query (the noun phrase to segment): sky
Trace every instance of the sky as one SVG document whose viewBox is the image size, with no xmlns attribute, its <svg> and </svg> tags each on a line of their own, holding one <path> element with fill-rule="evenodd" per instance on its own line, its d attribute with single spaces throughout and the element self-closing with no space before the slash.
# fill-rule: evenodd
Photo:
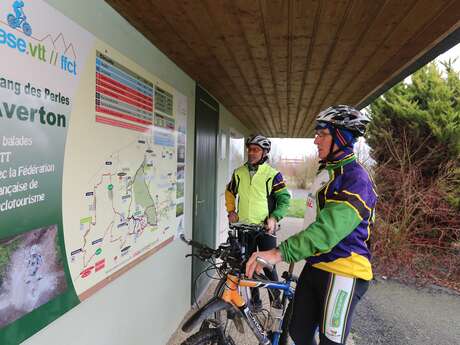
<svg viewBox="0 0 460 345">
<path fill-rule="evenodd" d="M 270 138 L 272 141 L 272 154 L 279 155 L 283 158 L 288 159 L 300 159 L 307 155 L 316 155 L 317 153 L 316 147 L 313 143 L 313 138 L 305 139 L 274 138 Z M 460 71 L 460 44 L 458 44 L 446 52 L 438 56 L 435 61 L 439 62 L 457 58 L 454 64 L 455 70 Z M 360 143 L 360 145 L 365 145 L 365 143 Z"/>
<path fill-rule="evenodd" d="M 445 61 L 449 59 L 453 59 L 457 58 L 457 59 L 454 64 L 454 67 L 456 71 L 460 71 L 460 43 L 459 43 L 443 54 L 439 55 L 435 60 L 439 62 L 441 61 Z"/>
</svg>

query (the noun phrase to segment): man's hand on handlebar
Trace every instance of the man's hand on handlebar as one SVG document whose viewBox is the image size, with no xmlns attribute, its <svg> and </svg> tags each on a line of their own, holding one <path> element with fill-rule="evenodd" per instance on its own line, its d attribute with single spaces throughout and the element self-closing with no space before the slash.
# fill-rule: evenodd
<svg viewBox="0 0 460 345">
<path fill-rule="evenodd" d="M 274 265 L 282 261 L 281 252 L 276 248 L 271 250 L 258 252 L 258 251 L 253 253 L 246 264 L 246 268 L 245 272 L 247 277 L 252 278 L 255 271 L 259 274 L 262 273 L 264 266 L 261 262 L 264 260 L 273 266 Z M 258 257 L 263 260 L 257 260 Z"/>
<path fill-rule="evenodd" d="M 239 218 L 238 214 L 234 211 L 232 211 L 228 213 L 228 219 L 229 223 L 234 223 L 238 222 Z"/>
<path fill-rule="evenodd" d="M 277 222 L 275 218 L 274 217 L 270 217 L 266 219 L 265 224 L 265 228 L 268 234 L 272 235 L 275 233 L 277 226 Z"/>
</svg>

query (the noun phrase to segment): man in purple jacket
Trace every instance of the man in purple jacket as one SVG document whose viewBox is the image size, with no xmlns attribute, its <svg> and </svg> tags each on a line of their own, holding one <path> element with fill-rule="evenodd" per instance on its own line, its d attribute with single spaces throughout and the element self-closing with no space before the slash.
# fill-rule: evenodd
<svg viewBox="0 0 460 345">
<path fill-rule="evenodd" d="M 315 143 L 322 163 L 313 186 L 317 186 L 316 197 L 307 201 L 306 222 L 307 228 L 282 242 L 278 248 L 269 251 L 253 253 L 246 266 L 246 273 L 250 278 L 254 271 L 260 272 L 261 268 L 255 258 L 260 257 L 273 264 L 283 261 L 290 263 L 306 259 L 306 264 L 302 272 L 297 285 L 290 328 L 290 334 L 296 345 L 308 345 L 315 344 L 314 333 L 319 326 L 320 345 L 345 344 L 350 330 L 353 310 L 366 291 L 373 275 L 370 260 L 369 236 L 374 224 L 377 196 L 373 182 L 366 170 L 357 161 L 352 149 L 357 137 L 364 135 L 370 118 L 350 106 L 338 105 L 326 109 L 317 116 Z"/>
</svg>

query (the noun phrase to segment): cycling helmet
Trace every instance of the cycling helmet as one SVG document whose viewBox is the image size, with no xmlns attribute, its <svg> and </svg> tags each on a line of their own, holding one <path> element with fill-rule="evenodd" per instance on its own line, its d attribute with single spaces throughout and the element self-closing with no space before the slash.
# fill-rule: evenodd
<svg viewBox="0 0 460 345">
<path fill-rule="evenodd" d="M 267 154 L 270 152 L 271 147 L 271 143 L 269 139 L 264 136 L 257 134 L 256 135 L 250 136 L 246 141 L 246 147 L 248 147 L 250 145 L 256 145 L 260 147 L 264 150 L 265 150 Z"/>
<path fill-rule="evenodd" d="M 336 128 L 343 129 L 347 130 L 353 133 L 354 136 L 363 136 L 370 121 L 368 115 L 359 111 L 353 107 L 345 105 L 336 105 L 328 108 L 324 110 L 319 113 L 316 119 L 317 124 L 317 128 L 322 128 L 329 124 L 330 125 Z"/>
</svg>

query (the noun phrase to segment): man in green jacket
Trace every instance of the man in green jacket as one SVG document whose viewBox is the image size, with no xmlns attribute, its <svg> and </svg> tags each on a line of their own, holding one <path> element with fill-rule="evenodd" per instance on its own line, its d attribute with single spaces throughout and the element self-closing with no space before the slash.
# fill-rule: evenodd
<svg viewBox="0 0 460 345">
<path fill-rule="evenodd" d="M 276 238 L 273 234 L 277 226 L 277 222 L 283 218 L 289 208 L 290 196 L 281 173 L 266 163 L 271 147 L 271 141 L 262 135 L 255 135 L 248 138 L 246 142 L 248 161 L 233 172 L 232 178 L 226 189 L 226 206 L 229 223 L 239 222 L 250 224 L 258 224 L 265 223 L 267 234 L 255 238 L 253 247 L 249 251 L 248 255 L 257 250 L 267 250 L 276 248 Z M 252 289 L 252 302 L 254 310 L 261 309 L 262 303 L 257 289 Z M 278 280 L 276 270 L 271 271 L 265 270 L 266 276 L 272 280 Z"/>
<path fill-rule="evenodd" d="M 306 228 L 282 242 L 277 249 L 253 253 L 246 266 L 246 274 L 251 277 L 254 271 L 260 271 L 261 267 L 257 260 L 257 256 L 273 264 L 283 261 L 290 263 L 306 259 L 306 263 L 297 283 L 289 332 L 296 345 L 315 345 L 314 337 L 315 331 L 319 327 L 320 345 L 344 345 L 350 331 L 353 312 L 355 307 L 367 290 L 372 277 L 371 256 L 369 238 L 374 225 L 377 196 L 372 179 L 364 167 L 359 164 L 353 152 L 353 145 L 359 136 L 363 136 L 370 120 L 367 115 L 350 106 L 344 105 L 336 105 L 328 108 L 319 113 L 316 119 L 316 132 L 315 141 L 322 164 L 312 185 L 317 187 L 313 196 L 309 196 L 305 218 Z"/>
</svg>

